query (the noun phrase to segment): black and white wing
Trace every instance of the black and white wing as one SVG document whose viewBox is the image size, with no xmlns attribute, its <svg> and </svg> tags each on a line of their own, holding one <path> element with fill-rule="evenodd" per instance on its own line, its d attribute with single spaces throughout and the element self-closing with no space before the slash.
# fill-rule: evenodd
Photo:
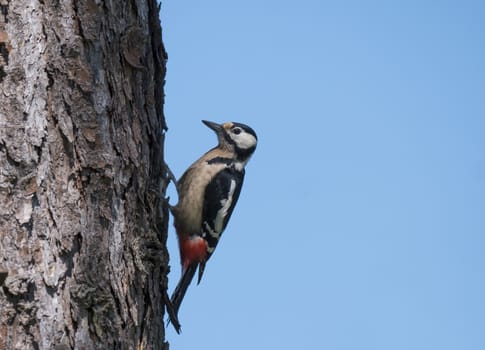
<svg viewBox="0 0 485 350">
<path fill-rule="evenodd" d="M 202 218 L 202 235 L 207 243 L 207 257 L 204 263 L 199 266 L 199 283 L 202 276 L 205 264 L 214 251 L 222 233 L 226 227 L 240 194 L 244 177 L 244 168 L 240 172 L 233 167 L 227 167 L 218 173 L 207 186 L 204 198 Z"/>
</svg>

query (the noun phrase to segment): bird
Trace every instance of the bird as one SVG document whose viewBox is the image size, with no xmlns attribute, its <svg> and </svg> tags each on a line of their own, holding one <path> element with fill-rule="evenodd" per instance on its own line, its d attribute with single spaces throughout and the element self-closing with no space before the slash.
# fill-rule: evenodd
<svg viewBox="0 0 485 350">
<path fill-rule="evenodd" d="M 187 169 L 177 183 L 178 201 L 177 205 L 170 208 L 174 219 L 174 226 L 177 234 L 182 272 L 180 279 L 171 297 L 171 320 L 177 333 L 180 333 L 180 324 L 178 320 L 178 312 L 183 299 L 198 268 L 197 285 L 201 281 L 207 262 L 212 255 L 231 216 L 240 194 L 245 174 L 245 167 L 257 147 L 258 138 L 254 130 L 245 124 L 234 122 L 218 123 L 202 120 L 205 125 L 214 131 L 218 139 L 218 145 L 204 154 Z"/>
</svg>

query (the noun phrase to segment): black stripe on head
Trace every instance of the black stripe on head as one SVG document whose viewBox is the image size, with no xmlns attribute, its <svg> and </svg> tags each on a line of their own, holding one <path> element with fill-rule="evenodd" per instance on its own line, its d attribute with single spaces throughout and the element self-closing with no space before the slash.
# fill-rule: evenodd
<svg viewBox="0 0 485 350">
<path fill-rule="evenodd" d="M 224 139 L 225 139 L 227 143 L 231 144 L 235 144 L 234 140 L 232 139 L 226 130 L 225 129 L 223 133 Z"/>
</svg>

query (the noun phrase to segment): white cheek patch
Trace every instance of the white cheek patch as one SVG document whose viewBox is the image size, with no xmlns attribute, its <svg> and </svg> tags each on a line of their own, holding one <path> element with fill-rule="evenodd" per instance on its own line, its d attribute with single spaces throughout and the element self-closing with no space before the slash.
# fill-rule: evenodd
<svg viewBox="0 0 485 350">
<path fill-rule="evenodd" d="M 255 146 L 257 143 L 257 141 L 255 137 L 248 133 L 244 132 L 234 137 L 234 140 L 237 145 L 240 149 L 248 149 Z"/>
</svg>

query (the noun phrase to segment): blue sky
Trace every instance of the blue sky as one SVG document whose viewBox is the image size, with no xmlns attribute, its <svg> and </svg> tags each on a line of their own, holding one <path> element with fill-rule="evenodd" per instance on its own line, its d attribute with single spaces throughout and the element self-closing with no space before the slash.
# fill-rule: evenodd
<svg viewBox="0 0 485 350">
<path fill-rule="evenodd" d="M 199 120 L 243 122 L 253 127 L 259 135 L 259 147 L 247 167 L 245 184 L 234 214 L 213 257 L 208 263 L 202 284 L 190 288 L 179 313 L 184 332 L 179 337 L 170 327 L 166 333 L 173 349 L 291 349 L 374 350 L 485 349 L 485 44 L 485 3 L 480 1 L 186 1 L 164 0 L 161 11 L 164 40 L 169 57 L 166 90 L 166 116 L 169 127 L 166 143 L 166 159 L 177 177 L 204 152 L 215 145 L 216 137 Z M 171 291 L 180 275 L 176 242 L 172 228 L 168 245 L 172 256 Z M 177 198 L 171 189 L 172 203 Z"/>
</svg>

